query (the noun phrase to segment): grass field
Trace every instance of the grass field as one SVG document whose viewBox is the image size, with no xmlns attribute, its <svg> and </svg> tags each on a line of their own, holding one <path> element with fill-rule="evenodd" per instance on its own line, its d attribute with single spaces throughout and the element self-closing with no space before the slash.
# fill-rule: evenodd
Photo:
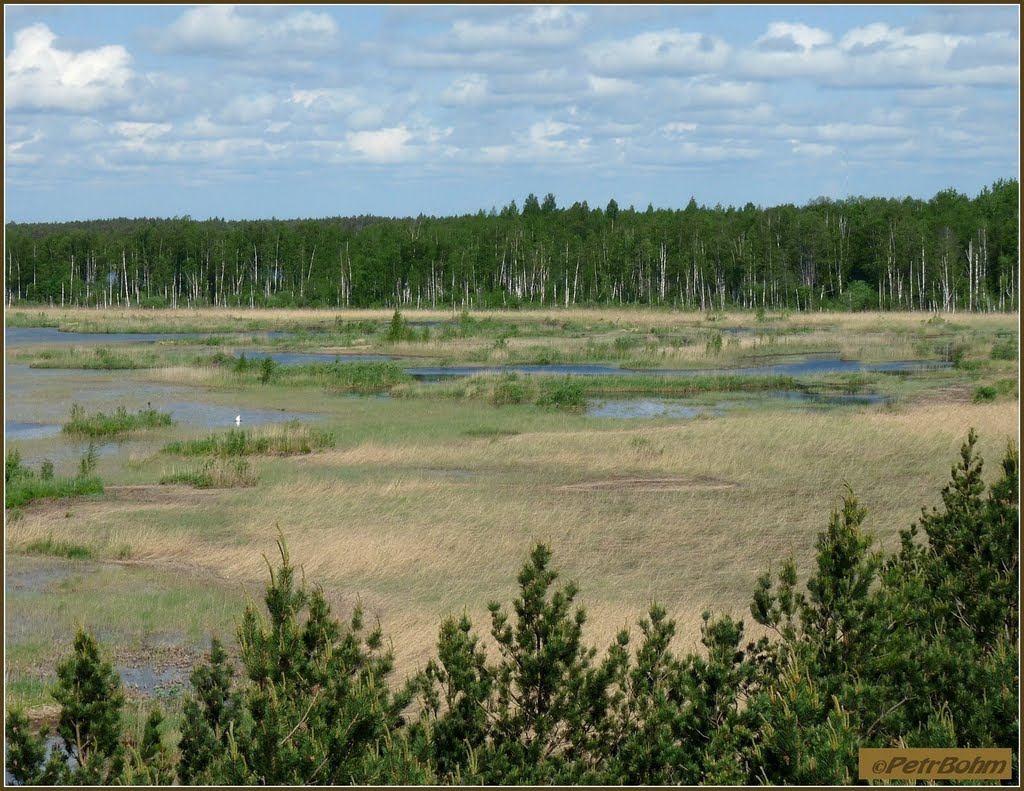
<svg viewBox="0 0 1024 791">
<path fill-rule="evenodd" d="M 132 387 L 161 382 L 191 388 L 210 402 L 245 409 L 287 409 L 317 414 L 316 431 L 334 436 L 312 453 L 281 457 L 268 446 L 248 454 L 245 484 L 200 488 L 182 483 L 202 476 L 182 473 L 184 458 L 160 450 L 172 440 L 182 448 L 214 447 L 209 430 L 183 424 L 161 429 L 158 443 L 139 438 L 99 462 L 102 497 L 37 500 L 6 524 L 8 701 L 42 706 L 55 658 L 68 651 L 75 623 L 85 623 L 122 657 L 196 656 L 214 633 L 230 638 L 246 592 L 260 595 L 279 528 L 309 579 L 321 583 L 340 615 L 360 601 L 393 641 L 401 678 L 431 656 L 442 617 L 467 610 L 481 633 L 488 632 L 487 602 L 511 598 L 518 570 L 534 541 L 548 542 L 564 575 L 578 580 L 589 617 L 587 637 L 602 648 L 657 600 L 678 620 L 681 646 L 694 644 L 705 608 L 746 617 L 756 576 L 791 556 L 806 570 L 814 555 L 814 539 L 848 485 L 868 509 L 867 527 L 889 548 L 925 506 L 936 505 L 967 429 L 975 427 L 990 474 L 1019 425 L 1018 362 L 992 350 L 1017 334 L 1017 315 L 960 316 L 939 320 L 916 314 L 796 314 L 758 322 L 753 315 L 707 316 L 636 310 L 478 312 L 448 339 L 435 327 L 428 341 L 385 342 L 391 311 L 142 311 L 43 311 L 14 312 L 16 322 L 44 321 L 71 329 L 201 331 L 320 329 L 329 343 L 317 347 L 302 333 L 301 348 L 336 351 L 332 343 L 351 335 L 352 349 L 456 363 L 526 359 L 541 347 L 582 360 L 619 363 L 647 359 L 663 366 L 752 365 L 755 356 L 836 352 L 852 359 L 948 359 L 951 368 L 906 376 L 870 374 L 855 382 L 827 379 L 794 383 L 807 389 L 858 389 L 894 395 L 893 404 L 830 409 L 774 408 L 746 392 L 743 409 L 693 420 L 619 420 L 590 417 L 583 411 L 494 398 L 494 383 L 411 384 L 389 377 L 393 398 L 351 396 L 314 370 L 261 382 L 247 372 L 192 363 L 176 343 L 168 365 L 116 371 Z M 118 360 L 165 351 L 161 348 L 118 348 Z M 453 321 L 448 312 L 407 314 L 414 321 Z M 616 392 L 646 392 L 643 383 L 624 376 Z M 53 399 L 67 398 L 72 384 L 54 379 Z M 1002 382 L 992 398 L 975 399 L 975 391 Z M 63 439 L 32 440 L 42 449 Z"/>
</svg>

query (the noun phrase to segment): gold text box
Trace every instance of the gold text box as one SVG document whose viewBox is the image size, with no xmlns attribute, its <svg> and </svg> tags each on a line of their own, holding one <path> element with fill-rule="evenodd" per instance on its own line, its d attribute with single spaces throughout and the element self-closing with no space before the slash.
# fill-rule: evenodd
<svg viewBox="0 0 1024 791">
<path fill-rule="evenodd" d="M 859 778 L 866 780 L 986 780 L 1010 779 L 1012 772 L 1011 748 L 859 748 Z"/>
</svg>

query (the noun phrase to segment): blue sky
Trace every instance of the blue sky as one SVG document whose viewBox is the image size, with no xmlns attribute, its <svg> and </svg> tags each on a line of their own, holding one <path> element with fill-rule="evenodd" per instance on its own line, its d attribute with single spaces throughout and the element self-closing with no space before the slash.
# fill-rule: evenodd
<svg viewBox="0 0 1024 791">
<path fill-rule="evenodd" d="M 1016 6 L 733 6 L 408 6 L 202 6 L 6 6 L 5 11 L 5 218 L 22 222 L 136 216 L 253 218 L 472 213 L 552 192 L 561 207 L 576 202 L 682 208 L 693 195 L 700 204 L 764 205 L 860 195 L 928 197 L 949 186 L 972 195 L 995 179 L 1019 173 L 1019 12 Z"/>
</svg>

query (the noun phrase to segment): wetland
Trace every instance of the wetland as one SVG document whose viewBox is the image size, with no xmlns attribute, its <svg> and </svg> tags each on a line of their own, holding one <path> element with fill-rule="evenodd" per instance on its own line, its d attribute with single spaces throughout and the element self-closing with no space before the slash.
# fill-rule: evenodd
<svg viewBox="0 0 1024 791">
<path fill-rule="evenodd" d="M 998 351 L 1018 339 L 1016 314 L 936 316 L 921 313 L 707 314 L 615 309 L 482 312 L 408 311 L 396 322 L 392 311 L 163 310 L 151 311 L 12 309 L 5 332 L 5 446 L 37 480 L 48 462 L 56 479 L 75 476 L 90 451 L 103 492 L 44 498 L 6 509 L 7 699 L 44 716 L 56 661 L 68 653 L 75 623 L 85 624 L 109 646 L 123 679 L 138 698 L 180 695 L 184 670 L 218 636 L 230 641 L 247 592 L 259 591 L 279 529 L 293 556 L 343 616 L 359 601 L 394 639 L 399 677 L 416 671 L 432 654 L 440 619 L 466 609 L 478 623 L 486 617 L 483 602 L 511 595 L 515 570 L 532 542 L 547 542 L 586 591 L 593 638 L 605 642 L 656 595 L 681 624 L 698 624 L 704 608 L 742 616 L 757 577 L 772 560 L 793 557 L 806 568 L 817 534 L 848 484 L 870 510 L 870 528 L 888 548 L 948 477 L 948 464 L 971 426 L 978 430 L 983 456 L 996 459 L 1015 434 L 1019 415 L 1018 360 Z M 170 421 L 123 433 L 89 438 L 64 432 L 75 404 L 87 415 L 154 410 Z M 676 639 L 688 649 L 700 635 L 683 631 Z"/>
</svg>

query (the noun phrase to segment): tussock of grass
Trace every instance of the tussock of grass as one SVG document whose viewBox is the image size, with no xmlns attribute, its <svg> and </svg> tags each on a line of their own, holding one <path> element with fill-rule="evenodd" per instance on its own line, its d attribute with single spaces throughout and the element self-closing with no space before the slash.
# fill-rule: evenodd
<svg viewBox="0 0 1024 791">
<path fill-rule="evenodd" d="M 10 449 L 5 458 L 5 508 L 16 509 L 38 499 L 70 497 L 91 494 L 103 493 L 103 485 L 100 479 L 88 474 L 94 465 L 90 466 L 83 460 L 83 474 L 72 478 L 63 477 L 57 478 L 53 476 L 53 466 L 51 462 L 44 461 L 38 478 L 32 470 L 22 465 L 20 452 L 16 449 Z"/>
<path fill-rule="evenodd" d="M 974 401 L 977 402 L 994 401 L 998 395 L 998 391 L 996 387 L 992 386 L 981 386 L 976 389 L 974 393 Z"/>
<path fill-rule="evenodd" d="M 66 558 L 74 560 L 86 560 L 91 558 L 95 555 L 90 548 L 69 542 L 55 541 L 51 536 L 43 540 L 30 543 L 25 548 L 26 553 Z"/>
<path fill-rule="evenodd" d="M 577 411 L 583 409 L 586 404 L 583 385 L 578 379 L 568 377 L 559 380 L 545 379 L 541 381 L 540 393 L 536 401 L 537 406 Z"/>
<path fill-rule="evenodd" d="M 64 477 L 48 479 L 22 477 L 7 482 L 5 489 L 5 508 L 16 508 L 41 499 L 71 497 L 104 493 L 103 482 L 96 476 L 79 476 L 71 478 Z"/>
<path fill-rule="evenodd" d="M 119 406 L 113 414 L 107 415 L 101 411 L 89 416 L 81 405 L 73 404 L 69 420 L 63 427 L 63 433 L 94 437 L 116 436 L 139 430 L 167 427 L 174 424 L 170 413 L 163 413 L 151 408 L 142 409 L 132 415 L 124 406 Z"/>
<path fill-rule="evenodd" d="M 157 355 L 152 353 L 134 353 L 118 352 L 103 347 L 96 349 L 83 349 L 77 348 L 40 351 L 29 365 L 34 368 L 90 369 L 101 370 L 131 370 L 152 367 L 158 364 L 159 359 Z"/>
<path fill-rule="evenodd" d="M 387 362 L 359 362 L 349 363 L 339 360 L 333 363 L 322 363 L 266 366 L 265 359 L 247 359 L 243 357 L 231 361 L 230 369 L 234 375 L 234 380 L 252 384 L 274 384 L 288 386 L 317 386 L 333 392 L 377 393 L 385 391 L 398 384 L 413 380 L 398 364 Z"/>
<path fill-rule="evenodd" d="M 245 458 L 235 458 L 217 457 L 203 462 L 199 466 L 169 473 L 160 478 L 160 484 L 187 484 L 200 489 L 217 489 L 255 486 L 258 478 Z"/>
<path fill-rule="evenodd" d="M 314 429 L 294 421 L 265 433 L 258 434 L 245 429 L 232 429 L 222 434 L 212 434 L 206 438 L 187 441 L 173 442 L 163 448 L 163 452 L 184 456 L 239 457 L 253 455 L 302 455 L 334 447 L 335 441 L 333 433 Z"/>
<path fill-rule="evenodd" d="M 146 374 L 146 378 L 151 381 L 181 385 L 209 385 L 219 383 L 225 374 L 212 367 L 205 367 L 201 368 L 183 365 L 178 365 L 151 369 Z"/>
<path fill-rule="evenodd" d="M 973 401 L 977 403 L 988 402 L 994 401 L 1001 396 L 1010 396 L 1014 398 L 1018 398 L 1018 384 L 1016 380 L 1010 379 L 1001 379 L 991 384 L 978 386 L 974 391 Z"/>
<path fill-rule="evenodd" d="M 994 344 L 990 354 L 991 359 L 996 360 L 1017 360 L 1019 353 L 1017 338 L 1013 337 L 999 341 Z"/>
</svg>

